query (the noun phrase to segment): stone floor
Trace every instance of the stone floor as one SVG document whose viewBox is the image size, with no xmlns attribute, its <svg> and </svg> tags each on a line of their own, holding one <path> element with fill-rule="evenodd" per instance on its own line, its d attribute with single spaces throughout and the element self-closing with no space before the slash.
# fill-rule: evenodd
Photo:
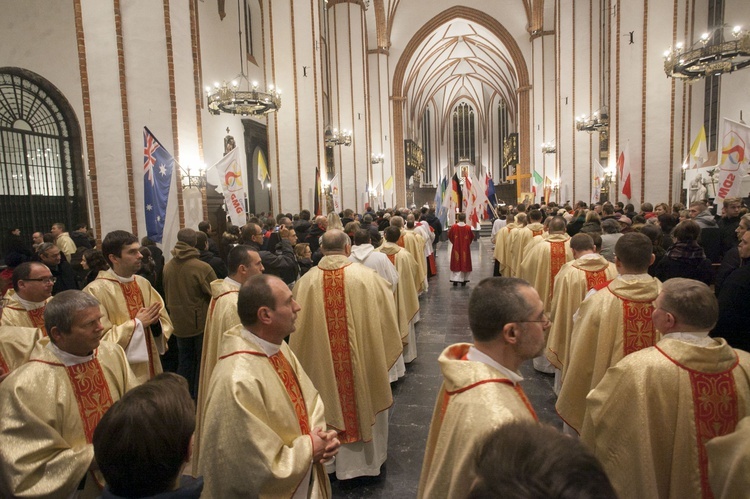
<svg viewBox="0 0 750 499">
<path fill-rule="evenodd" d="M 438 244 L 437 256 L 438 275 L 430 279 L 429 292 L 421 298 L 421 321 L 416 325 L 418 358 L 408 365 L 406 376 L 392 385 L 394 404 L 390 411 L 388 457 L 379 477 L 354 479 L 345 481 L 332 481 L 333 496 L 337 498 L 410 498 L 416 496 L 423 457 L 435 400 L 441 383 L 441 376 L 437 358 L 445 347 L 454 343 L 471 341 L 466 308 L 473 285 L 482 279 L 492 275 L 492 251 L 488 239 L 481 239 L 472 245 L 473 272 L 471 282 L 465 287 L 453 287 L 449 281 L 448 242 Z M 529 361 L 522 366 L 521 372 L 525 379 L 522 385 L 541 421 L 558 425 L 560 421 L 554 410 L 553 377 L 536 372 Z"/>
</svg>

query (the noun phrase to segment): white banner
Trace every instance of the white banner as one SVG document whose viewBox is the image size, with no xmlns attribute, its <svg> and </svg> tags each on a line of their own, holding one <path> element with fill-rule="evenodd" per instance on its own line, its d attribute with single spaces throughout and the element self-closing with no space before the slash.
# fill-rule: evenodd
<svg viewBox="0 0 750 499">
<path fill-rule="evenodd" d="M 721 155 L 719 167 L 720 171 L 715 202 L 718 206 L 726 197 L 740 197 L 742 179 L 745 175 L 750 157 L 750 127 L 724 118 L 721 148 Z"/>
<path fill-rule="evenodd" d="M 330 185 L 333 203 L 333 211 L 338 214 L 342 211 L 341 202 L 341 191 L 340 182 L 337 174 L 330 180 Z"/>
<path fill-rule="evenodd" d="M 227 212 L 231 219 L 233 225 L 241 227 L 246 224 L 245 203 L 245 194 L 244 183 L 242 177 L 243 166 L 242 164 L 244 157 L 241 153 L 239 147 L 236 147 L 220 160 L 208 169 L 216 168 L 220 181 L 220 186 L 224 195 L 227 208 Z"/>
</svg>

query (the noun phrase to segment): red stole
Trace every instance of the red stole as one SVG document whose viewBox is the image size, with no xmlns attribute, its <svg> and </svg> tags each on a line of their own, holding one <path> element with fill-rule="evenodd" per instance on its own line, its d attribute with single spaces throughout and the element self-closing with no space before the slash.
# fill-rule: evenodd
<svg viewBox="0 0 750 499">
<path fill-rule="evenodd" d="M 594 288 L 601 289 L 597 287 L 607 282 L 606 267 L 600 270 L 594 271 L 590 271 L 586 270 L 585 273 L 587 285 L 587 292 Z"/>
<path fill-rule="evenodd" d="M 10 372 L 9 366 L 3 357 L 1 353 L 0 356 L 0 371 L 2 371 L 2 374 L 6 374 Z"/>
<path fill-rule="evenodd" d="M 47 336 L 47 333 L 45 325 L 43 315 L 46 307 L 46 303 L 45 305 L 32 310 L 27 311 L 29 317 L 34 327 L 36 327 L 42 330 L 43 336 Z"/>
<path fill-rule="evenodd" d="M 281 351 L 269 357 L 269 359 L 280 378 L 285 388 L 294 408 L 302 435 L 309 434 L 311 430 L 309 422 L 308 414 L 304 398 L 298 379 L 291 365 Z"/>
<path fill-rule="evenodd" d="M 655 332 L 652 320 L 653 306 L 651 301 L 642 302 L 632 301 L 617 297 L 622 300 L 623 326 L 623 355 L 626 356 L 641 349 L 656 345 Z"/>
<path fill-rule="evenodd" d="M 134 280 L 130 282 L 118 282 L 121 288 L 128 309 L 129 317 L 134 320 L 139 310 L 145 307 L 142 292 L 136 281 Z M 152 341 L 151 336 L 150 327 L 144 327 L 148 356 L 149 372 L 150 378 L 154 378 L 155 374 L 153 363 L 153 354 L 151 348 Z"/>
<path fill-rule="evenodd" d="M 354 379 L 348 331 L 346 308 L 346 300 L 344 286 L 344 269 L 348 264 L 339 269 L 323 271 L 323 284 L 324 304 L 328 334 L 339 398 L 345 428 L 339 430 L 339 440 L 343 443 L 352 443 L 361 440 L 354 387 Z"/>
<path fill-rule="evenodd" d="M 87 443 L 91 443 L 93 438 L 94 430 L 105 413 L 113 403 L 111 394 L 98 359 L 95 356 L 92 360 L 65 368 L 74 391 Z"/>
<path fill-rule="evenodd" d="M 394 266 L 396 265 L 395 258 L 396 254 L 395 253 L 393 254 L 386 254 L 386 255 L 390 261 Z"/>
<path fill-rule="evenodd" d="M 558 273 L 567 260 L 566 250 L 564 241 L 554 241 L 550 243 L 550 278 L 549 295 L 548 299 L 550 304 L 553 296 L 555 278 Z"/>
</svg>

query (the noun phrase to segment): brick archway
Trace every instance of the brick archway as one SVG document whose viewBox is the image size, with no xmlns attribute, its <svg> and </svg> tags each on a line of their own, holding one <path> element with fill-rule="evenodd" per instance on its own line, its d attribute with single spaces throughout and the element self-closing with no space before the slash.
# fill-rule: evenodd
<svg viewBox="0 0 750 499">
<path fill-rule="evenodd" d="M 495 35 L 507 47 L 515 67 L 518 79 L 518 108 L 519 156 L 518 173 L 528 173 L 530 154 L 530 92 L 531 88 L 526 61 L 515 39 L 501 23 L 484 12 L 464 6 L 457 6 L 448 9 L 437 15 L 423 25 L 413 36 L 404 50 L 395 68 L 392 87 L 393 126 L 395 179 L 396 205 L 403 206 L 406 202 L 405 190 L 406 186 L 404 156 L 403 104 L 405 97 L 402 93 L 406 69 L 419 46 L 436 28 L 454 19 L 460 18 L 480 25 Z M 528 190 L 528 180 L 523 180 L 520 188 Z"/>
</svg>

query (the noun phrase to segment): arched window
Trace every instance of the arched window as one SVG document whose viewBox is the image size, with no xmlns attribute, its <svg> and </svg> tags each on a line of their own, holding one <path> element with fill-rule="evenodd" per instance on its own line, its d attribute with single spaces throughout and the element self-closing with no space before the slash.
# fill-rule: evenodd
<svg viewBox="0 0 750 499">
<path fill-rule="evenodd" d="M 55 87 L 38 75 L 26 70 L 0 67 L 0 225 L 3 229 L 20 228 L 23 236 L 30 243 L 31 233 L 35 231 L 49 232 L 52 223 L 63 222 L 70 230 L 75 222 L 88 222 L 85 182 L 82 165 L 79 126 L 67 101 Z"/>
<path fill-rule="evenodd" d="M 462 159 L 467 159 L 473 164 L 475 164 L 475 114 L 473 109 L 467 102 L 462 102 L 457 105 L 453 112 L 454 159 L 454 164 L 456 164 Z"/>
</svg>

